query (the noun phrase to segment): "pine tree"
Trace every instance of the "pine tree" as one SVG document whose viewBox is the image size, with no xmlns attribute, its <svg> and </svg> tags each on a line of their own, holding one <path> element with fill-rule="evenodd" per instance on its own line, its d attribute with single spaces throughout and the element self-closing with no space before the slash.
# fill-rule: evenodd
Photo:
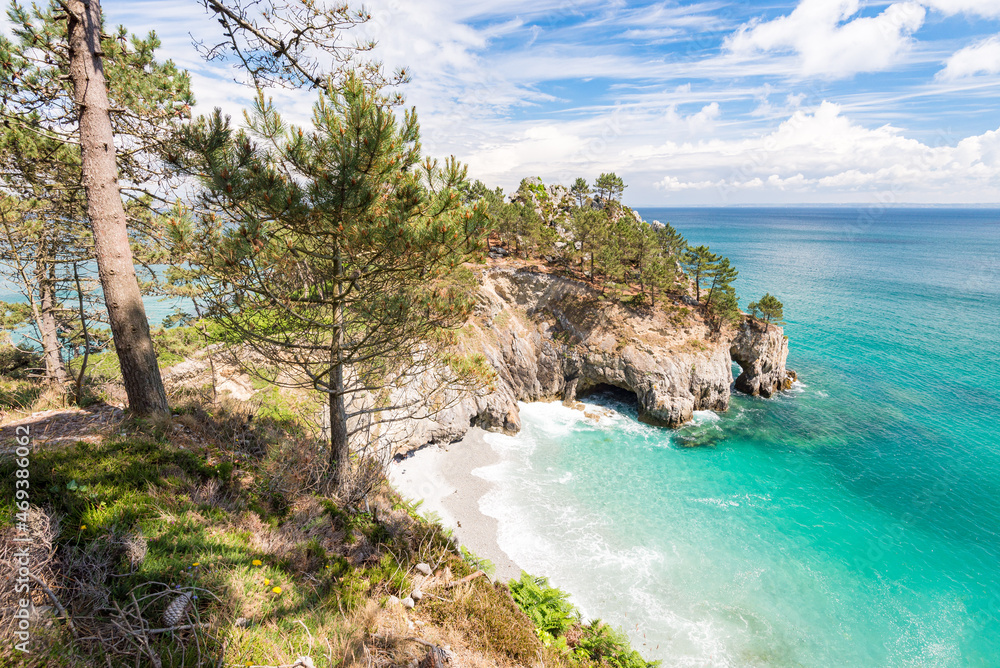
<svg viewBox="0 0 1000 668">
<path fill-rule="evenodd" d="M 399 123 L 386 101 L 351 76 L 341 92 L 328 88 L 315 106 L 311 130 L 287 126 L 270 103 L 259 95 L 246 132 L 232 130 L 219 112 L 190 131 L 186 170 L 203 175 L 202 228 L 215 239 L 200 260 L 205 270 L 209 315 L 234 337 L 277 364 L 298 368 L 304 384 L 327 396 L 330 418 L 330 483 L 341 487 L 348 481 L 352 443 L 363 437 L 365 425 L 356 422 L 395 411 L 430 411 L 456 373 L 445 353 L 432 345 L 435 334 L 463 323 L 473 306 L 471 275 L 460 266 L 480 253 L 488 222 L 481 207 L 461 205 L 461 191 L 467 186 L 465 169 L 452 159 L 443 166 L 421 158 L 416 114 L 410 110 Z M 401 400 L 392 392 L 430 374 L 442 383 Z"/>
<path fill-rule="evenodd" d="M 169 63 L 157 63 L 153 54 L 160 43 L 155 36 L 131 39 L 123 27 L 113 35 L 104 35 L 99 2 L 71 1 L 27 10 L 15 3 L 9 12 L 16 42 L 0 37 L 0 115 L 5 119 L 5 141 L 16 143 L 20 151 L 39 155 L 37 166 L 18 166 L 4 175 L 5 186 L 22 195 L 42 186 L 46 191 L 45 197 L 60 214 L 45 214 L 52 230 L 59 228 L 64 248 L 37 256 L 39 261 L 55 263 L 40 272 L 64 284 L 72 281 L 68 268 L 90 258 L 96 258 L 108 315 L 131 409 L 138 415 L 167 409 L 132 257 L 127 220 L 138 226 L 150 223 L 148 183 L 162 177 L 155 155 L 166 148 L 175 121 L 191 100 L 188 76 Z M 71 231 L 78 220 L 89 218 L 92 234 Z M 30 218 L 22 220 L 24 232 L 30 227 Z M 122 203 L 122 185 L 129 202 Z M 128 149 L 115 152 L 116 143 Z M 36 248 L 46 245 L 38 238 Z"/>
<path fill-rule="evenodd" d="M 779 325 L 784 324 L 783 304 L 775 297 L 767 293 L 757 302 L 753 302 L 748 305 L 748 309 L 753 317 L 764 320 L 765 324 L 765 331 L 769 329 L 769 324 L 773 323 Z"/>
<path fill-rule="evenodd" d="M 708 246 L 701 245 L 697 247 L 688 247 L 683 256 L 682 263 L 685 270 L 694 281 L 696 289 L 696 300 L 700 302 L 700 295 L 703 283 L 710 280 L 721 258 L 711 252 Z"/>
<path fill-rule="evenodd" d="M 620 201 L 625 188 L 627 187 L 622 179 L 613 173 L 602 173 L 595 182 L 594 190 L 602 201 Z"/>
<path fill-rule="evenodd" d="M 602 285 L 602 293 L 606 287 L 606 283 L 610 282 L 614 295 L 618 297 L 626 282 L 626 276 L 628 265 L 627 255 L 629 250 L 628 246 L 632 233 L 625 216 L 619 215 L 615 211 L 600 229 L 596 241 L 596 251 L 597 269 L 605 276 L 605 281 Z"/>
<path fill-rule="evenodd" d="M 676 261 L 671 257 L 663 253 L 661 248 L 652 253 L 647 261 L 645 269 L 645 283 L 649 290 L 651 306 L 656 306 L 657 300 L 657 295 L 667 292 L 674 287 L 676 280 Z"/>
<path fill-rule="evenodd" d="M 711 270 L 711 286 L 706 301 L 706 306 L 711 306 L 714 295 L 718 292 L 724 292 L 730 288 L 737 277 L 739 272 L 733 267 L 732 267 L 728 258 L 721 258 L 715 268 Z"/>
<path fill-rule="evenodd" d="M 586 202 L 587 196 L 592 192 L 586 180 L 582 177 L 576 179 L 570 190 L 571 193 L 576 199 L 578 207 L 582 208 Z"/>
<path fill-rule="evenodd" d="M 717 332 L 722 330 L 725 325 L 734 325 L 740 322 L 743 316 L 738 304 L 738 299 L 732 286 L 716 289 L 715 299 L 709 303 L 708 309 L 711 326 Z"/>
<path fill-rule="evenodd" d="M 662 224 L 655 229 L 655 232 L 658 243 L 666 256 L 680 259 L 688 246 L 687 242 L 679 232 L 669 224 Z"/>
<path fill-rule="evenodd" d="M 571 219 L 571 226 L 575 244 L 579 244 L 577 250 L 579 254 L 581 271 L 584 272 L 584 263 L 589 255 L 590 265 L 590 282 L 594 282 L 595 259 L 596 253 L 604 229 L 608 224 L 606 212 L 590 209 L 581 209 L 574 212 Z"/>
<path fill-rule="evenodd" d="M 80 182 L 86 194 L 85 205 L 93 236 L 93 249 L 130 408 L 137 415 L 167 410 L 167 404 L 150 335 L 130 245 L 128 210 L 122 200 L 123 189 L 134 197 L 145 196 L 143 184 L 159 175 L 151 158 L 162 149 L 174 123 L 190 101 L 189 78 L 170 63 L 158 64 L 152 56 L 159 43 L 154 34 L 144 40 L 129 38 L 123 27 L 113 36 L 104 35 L 100 0 L 67 0 L 45 8 L 35 7 L 29 12 L 15 3 L 9 12 L 17 42 L 0 39 L 0 92 L 4 122 L 46 138 L 78 145 Z"/>
</svg>

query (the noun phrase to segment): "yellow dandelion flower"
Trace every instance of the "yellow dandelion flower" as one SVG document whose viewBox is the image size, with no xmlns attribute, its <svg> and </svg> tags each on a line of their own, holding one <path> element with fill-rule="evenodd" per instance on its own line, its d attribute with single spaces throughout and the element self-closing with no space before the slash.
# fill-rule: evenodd
<svg viewBox="0 0 1000 668">
<path fill-rule="evenodd" d="M 191 565 L 195 567 L 196 567 L 200 565 L 200 562 L 195 562 Z"/>
<path fill-rule="evenodd" d="M 282 591 L 281 587 L 279 586 L 277 586 L 272 589 L 272 592 L 276 594 L 280 594 Z"/>
<path fill-rule="evenodd" d="M 269 578 L 265 578 L 264 583 L 266 585 L 270 585 L 270 580 Z"/>
<path fill-rule="evenodd" d="M 88 525 L 84 525 L 86 524 L 80 526 L 80 530 L 86 530 L 87 526 Z"/>
<path fill-rule="evenodd" d="M 260 567 L 262 564 L 261 560 L 255 559 L 252 561 L 252 565 L 255 567 Z"/>
</svg>

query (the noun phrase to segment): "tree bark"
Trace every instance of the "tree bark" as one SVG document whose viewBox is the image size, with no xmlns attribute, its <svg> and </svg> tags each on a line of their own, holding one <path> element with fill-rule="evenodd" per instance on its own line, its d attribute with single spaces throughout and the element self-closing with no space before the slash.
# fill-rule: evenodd
<svg viewBox="0 0 1000 668">
<path fill-rule="evenodd" d="M 344 392 L 343 335 L 343 284 L 340 279 L 343 269 L 339 254 L 335 261 L 335 275 L 339 278 L 335 283 L 336 296 L 332 336 L 329 399 L 330 421 L 330 470 L 332 474 L 332 483 L 335 489 L 341 488 L 347 480 L 350 462 L 345 396 Z"/>
<path fill-rule="evenodd" d="M 343 393 L 329 393 L 330 424 L 330 470 L 332 474 L 331 482 L 335 489 L 339 488 L 346 482 L 349 471 L 349 448 L 345 399 Z M 343 364 L 337 364 L 330 370 L 330 386 L 343 390 Z"/>
<path fill-rule="evenodd" d="M 46 377 L 47 382 L 58 385 L 64 385 L 68 379 L 68 375 L 62 359 L 58 335 L 58 326 L 55 314 L 56 302 L 54 279 L 54 266 L 44 263 L 37 266 L 36 276 L 39 292 L 38 325 L 41 336 Z"/>
<path fill-rule="evenodd" d="M 87 209 L 93 232 L 98 270 L 130 409 L 134 414 L 143 415 L 167 411 L 168 407 L 137 279 L 128 237 L 127 224 L 119 186 L 112 122 L 104 74 L 100 37 L 102 24 L 100 0 L 67 0 L 70 62 L 69 73 L 74 89 L 75 102 L 78 110 L 83 184 L 87 195 Z"/>
</svg>

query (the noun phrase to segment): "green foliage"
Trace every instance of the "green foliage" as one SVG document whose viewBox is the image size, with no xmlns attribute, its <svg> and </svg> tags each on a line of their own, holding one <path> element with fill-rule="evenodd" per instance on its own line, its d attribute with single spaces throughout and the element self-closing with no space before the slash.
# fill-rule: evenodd
<svg viewBox="0 0 1000 668">
<path fill-rule="evenodd" d="M 578 207 L 583 207 L 587 197 L 591 192 L 590 187 L 585 179 L 581 177 L 576 179 L 570 190 L 571 193 L 576 199 Z"/>
<path fill-rule="evenodd" d="M 583 625 L 580 613 L 568 600 L 568 594 L 550 586 L 546 578 L 532 576 L 523 571 L 519 580 L 511 580 L 508 585 L 513 599 L 534 625 L 538 636 L 544 645 L 558 651 L 572 664 L 583 666 L 607 666 L 615 668 L 654 668 L 659 662 L 647 662 L 634 650 L 623 632 L 615 630 L 598 620 Z"/>
<path fill-rule="evenodd" d="M 711 306 L 713 299 L 717 293 L 724 293 L 732 289 L 732 284 L 737 277 L 739 272 L 733 267 L 732 267 L 728 258 L 720 257 L 717 264 L 711 271 L 711 281 L 709 293 L 706 299 L 706 305 Z"/>
<path fill-rule="evenodd" d="M 338 89 L 325 89 L 314 108 L 312 128 L 289 127 L 262 94 L 247 117 L 248 131 L 236 131 L 219 115 L 201 119 L 185 134 L 189 151 L 180 164 L 201 182 L 202 215 L 194 227 L 178 221 L 176 240 L 184 249 L 203 249 L 190 260 L 200 271 L 208 317 L 221 326 L 229 338 L 241 341 L 276 366 L 295 368 L 298 386 L 315 390 L 331 404 L 330 483 L 345 481 L 352 453 L 365 446 L 360 435 L 350 444 L 346 426 L 351 397 L 360 393 L 380 398 L 380 411 L 394 407 L 388 388 L 401 387 L 448 364 L 426 344 L 441 330 L 461 327 L 473 309 L 475 283 L 460 265 L 481 259 L 489 223 L 484 206 L 462 204 L 464 191 L 469 191 L 466 168 L 452 158 L 442 164 L 420 156 L 419 127 L 414 110 L 397 118 L 390 103 L 353 75 Z M 447 379 L 450 385 L 465 388 L 481 381 L 477 370 L 471 377 Z M 428 401 L 445 388 L 427 389 Z M 378 421 L 380 413 L 366 408 L 365 413 Z"/>
<path fill-rule="evenodd" d="M 530 576 L 527 572 L 522 572 L 520 580 L 510 580 L 509 587 L 514 600 L 530 619 L 538 631 L 541 639 L 548 644 L 578 623 L 579 619 L 574 607 L 568 600 L 568 594 L 549 585 L 547 578 Z"/>
<path fill-rule="evenodd" d="M 36 371 L 42 364 L 40 357 L 34 350 L 26 350 L 8 343 L 0 341 L 0 376 L 12 379 L 22 379 L 27 377 L 32 371 Z"/>
<path fill-rule="evenodd" d="M 689 247 L 685 252 L 682 258 L 682 265 L 695 283 L 697 300 L 701 301 L 701 291 L 705 284 L 711 280 L 721 258 L 720 256 L 712 253 L 708 246 L 701 245 L 696 247 Z"/>
<path fill-rule="evenodd" d="M 71 57 L 65 8 L 54 2 L 27 6 L 13 2 L 8 11 L 11 38 L 0 36 L 0 163 L 5 188 L 0 201 L 0 276 L 20 293 L 32 307 L 24 316 L 26 327 L 19 332 L 40 347 L 48 380 L 60 383 L 66 381 L 66 360 L 83 354 L 89 348 L 84 323 L 107 317 L 92 266 L 95 244 L 88 223 L 83 171 L 78 133 L 79 112 L 69 74 Z M 174 130 L 192 103 L 189 75 L 170 62 L 157 60 L 156 53 L 161 45 L 154 32 L 142 38 L 109 26 L 102 29 L 99 51 L 111 109 L 110 120 L 119 151 L 115 157 L 133 249 L 142 259 L 141 267 L 155 261 L 159 221 L 150 192 L 161 186 L 166 175 L 162 157 L 174 147 Z M 99 352 L 104 341 L 91 327 L 90 353 Z"/>
<path fill-rule="evenodd" d="M 95 537 L 107 532 L 117 533 L 128 532 L 139 520 L 151 518 L 155 512 L 155 502 L 147 489 L 166 484 L 171 471 L 203 479 L 214 478 L 217 472 L 190 452 L 163 448 L 160 442 L 148 438 L 136 439 L 129 438 L 98 445 L 81 442 L 68 448 L 35 452 L 32 459 L 32 504 L 50 507 L 66 519 L 66 530 L 76 536 L 79 526 L 88 525 L 81 535 Z M 0 504 L 10 504 L 14 498 L 13 459 L 1 459 L 0 464 L 0 491 L 5 494 Z M 9 519 L 13 515 L 4 508 L 4 517 Z"/>
<path fill-rule="evenodd" d="M 526 201 L 506 202 L 499 188 L 487 197 L 489 204 L 488 213 L 492 226 L 500 237 L 502 242 L 516 254 L 526 258 L 530 257 L 540 249 L 550 246 L 555 240 L 555 232 L 544 223 L 542 218 L 530 203 L 532 198 L 526 198 Z M 524 184 L 523 189 L 531 192 L 531 184 Z"/>
<path fill-rule="evenodd" d="M 43 385 L 34 380 L 9 376 L 5 374 L 0 374 L 0 410 L 24 410 L 32 405 L 42 394 Z M 0 351 L 0 355 L 6 356 L 6 351 Z"/>
<path fill-rule="evenodd" d="M 730 286 L 724 289 L 716 291 L 715 298 L 710 303 L 708 309 L 713 329 L 719 331 L 726 325 L 734 325 L 739 323 L 742 318 L 742 313 L 739 308 L 738 299 L 734 291 Z"/>
<path fill-rule="evenodd" d="M 487 198 L 491 192 L 489 188 L 481 181 L 477 179 L 473 183 L 464 185 L 459 188 L 462 194 L 463 203 L 468 204 L 474 204 Z"/>
<path fill-rule="evenodd" d="M 626 186 L 622 178 L 613 173 L 602 173 L 595 182 L 594 190 L 599 198 L 605 201 L 620 201 Z"/>
<path fill-rule="evenodd" d="M 463 559 L 469 566 L 475 570 L 481 570 L 489 575 L 495 574 L 496 569 L 495 564 L 490 560 L 486 558 L 480 557 L 464 546 L 460 546 L 460 551 Z M 436 516 L 427 515 L 431 520 L 436 523 L 440 521 Z"/>
<path fill-rule="evenodd" d="M 601 665 L 617 668 L 652 668 L 658 666 L 660 662 L 648 662 L 642 658 L 640 654 L 631 648 L 629 641 L 623 632 L 611 628 L 599 620 L 595 620 L 586 627 L 577 646 L 576 652 Z"/>
<path fill-rule="evenodd" d="M 770 323 L 779 324 L 784 324 L 783 303 L 775 297 L 767 293 L 757 302 L 753 302 L 748 305 L 748 309 L 754 317 L 764 320 L 766 330 Z"/>
</svg>

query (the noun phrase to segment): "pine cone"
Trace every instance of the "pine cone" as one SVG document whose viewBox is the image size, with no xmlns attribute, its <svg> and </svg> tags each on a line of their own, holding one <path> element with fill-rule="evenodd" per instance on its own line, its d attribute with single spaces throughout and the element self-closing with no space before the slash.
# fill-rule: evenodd
<svg viewBox="0 0 1000 668">
<path fill-rule="evenodd" d="M 173 627 L 178 625 L 183 619 L 186 611 L 192 599 L 191 593 L 182 593 L 169 604 L 164 613 L 164 623 L 166 627 Z"/>
</svg>

